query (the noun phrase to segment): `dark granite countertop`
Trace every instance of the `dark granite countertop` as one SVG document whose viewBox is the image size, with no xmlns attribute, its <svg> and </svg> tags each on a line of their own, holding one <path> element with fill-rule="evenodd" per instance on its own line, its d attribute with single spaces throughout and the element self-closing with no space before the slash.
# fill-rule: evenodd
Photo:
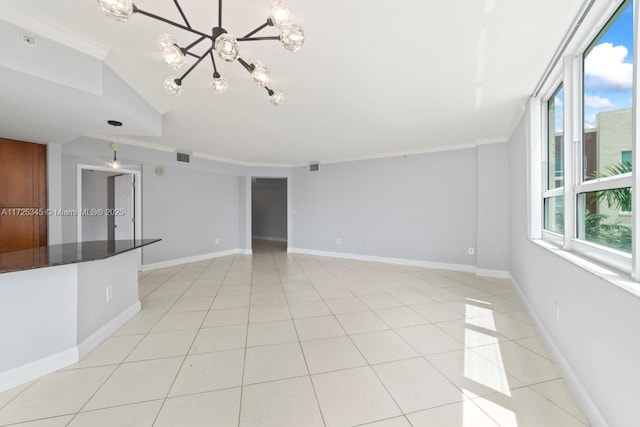
<svg viewBox="0 0 640 427">
<path fill-rule="evenodd" d="M 141 240 L 107 240 L 60 244 L 0 254 L 0 273 L 4 273 L 83 262 L 99 260 L 123 253 L 157 242 L 162 239 L 143 239 Z"/>
</svg>

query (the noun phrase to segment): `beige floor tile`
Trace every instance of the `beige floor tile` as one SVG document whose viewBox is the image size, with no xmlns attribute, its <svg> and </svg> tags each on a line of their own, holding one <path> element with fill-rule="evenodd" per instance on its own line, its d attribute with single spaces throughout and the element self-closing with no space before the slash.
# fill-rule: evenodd
<svg viewBox="0 0 640 427">
<path fill-rule="evenodd" d="M 393 331 L 383 331 L 351 336 L 352 339 L 362 354 L 370 364 L 374 364 L 412 358 L 420 355 L 414 350 L 398 335 Z"/>
<path fill-rule="evenodd" d="M 206 328 L 211 327 L 244 324 L 248 323 L 249 307 L 244 307 L 242 308 L 216 309 L 210 310 L 206 316 L 202 327 Z"/>
<path fill-rule="evenodd" d="M 372 311 L 365 311 L 363 312 L 340 314 L 335 316 L 348 334 L 356 334 L 370 332 L 380 331 L 389 329 L 389 326 L 384 322 Z"/>
<path fill-rule="evenodd" d="M 409 307 L 394 307 L 390 308 L 373 310 L 380 318 L 392 328 L 400 328 L 421 325 L 431 323 L 427 319 L 420 315 Z"/>
<path fill-rule="evenodd" d="M 186 355 L 196 335 L 196 330 L 154 333 L 146 335 L 136 348 L 132 351 L 126 359 L 126 362 L 138 361 L 181 356 Z"/>
<path fill-rule="evenodd" d="M 417 412 L 406 415 L 413 427 L 500 427 L 476 405 L 471 400 L 465 399 L 464 401 L 427 410 Z"/>
<path fill-rule="evenodd" d="M 584 413 L 571 393 L 563 378 L 551 381 L 532 385 L 531 388 L 545 397 L 572 415 L 585 424 L 589 423 Z"/>
<path fill-rule="evenodd" d="M 177 356 L 176 358 L 164 359 L 127 363 L 120 366 L 100 389 L 95 394 L 82 410 L 91 410 L 164 398 L 168 391 L 177 373 L 183 358 Z"/>
<path fill-rule="evenodd" d="M 370 367 L 362 367 L 346 370 L 314 375 L 312 379 L 324 418 L 327 427 L 342 426 L 352 426 L 385 419 L 401 415 L 400 410 Z"/>
<path fill-rule="evenodd" d="M 403 292 L 399 292 L 392 295 L 401 302 L 406 305 L 413 305 L 431 303 L 435 301 L 428 296 L 423 293 L 416 291 L 405 291 Z"/>
<path fill-rule="evenodd" d="M 461 391 L 453 385 L 424 358 L 415 358 L 400 361 L 376 365 L 372 367 L 380 379 L 404 413 L 414 412 L 460 401 L 464 398 Z"/>
<path fill-rule="evenodd" d="M 182 294 L 181 298 L 210 298 L 215 297 L 218 293 L 218 289 L 209 287 L 196 287 L 192 286 L 192 287 L 188 289 Z"/>
<path fill-rule="evenodd" d="M 411 346 L 422 355 L 427 355 L 447 352 L 464 348 L 466 346 L 433 324 L 424 325 L 397 329 L 396 332 Z"/>
<path fill-rule="evenodd" d="M 282 305 L 286 305 L 287 303 L 284 292 L 279 291 L 277 292 L 253 292 L 251 296 L 250 306 L 265 306 Z"/>
<path fill-rule="evenodd" d="M 322 301 L 310 301 L 308 302 L 289 303 L 289 307 L 291 314 L 294 319 L 312 317 L 317 317 L 330 315 L 332 314 L 326 304 Z"/>
<path fill-rule="evenodd" d="M 551 426 L 574 427 L 586 427 L 584 424 L 545 398 L 529 388 L 525 387 L 516 390 L 509 396 L 497 394 L 476 398 L 472 400 L 486 413 L 502 427 L 528 427 Z"/>
<path fill-rule="evenodd" d="M 8 424 L 75 413 L 80 410 L 83 406 L 116 368 L 113 366 L 99 367 L 55 372 L 42 378 L 0 409 L 0 425 Z"/>
<path fill-rule="evenodd" d="M 83 427 L 87 426 L 96 427 L 111 427 L 115 426 L 122 427 L 151 427 L 159 411 L 162 404 L 162 400 L 156 400 L 150 402 L 121 406 L 86 412 L 82 412 L 75 417 L 68 427 Z"/>
<path fill-rule="evenodd" d="M 510 313 L 507 315 L 515 319 L 524 322 L 533 326 L 535 326 L 532 319 L 526 311 L 527 310 L 521 310 L 521 311 Z"/>
<path fill-rule="evenodd" d="M 214 427 L 238 426 L 241 390 L 239 387 L 235 388 L 170 398 L 166 400 L 153 427 L 199 426 Z"/>
<path fill-rule="evenodd" d="M 63 416 L 43 419 L 39 420 L 16 424 L 11 425 L 11 427 L 65 427 L 73 417 L 73 415 L 66 415 L 68 416 Z"/>
<path fill-rule="evenodd" d="M 538 336 L 532 337 L 516 340 L 513 341 L 525 347 L 530 350 L 531 350 L 544 357 L 551 360 L 551 358 L 542 339 Z"/>
<path fill-rule="evenodd" d="M 4 391 L 0 391 L 0 409 L 23 392 L 33 384 L 37 381 L 35 380 L 12 388 Z"/>
<path fill-rule="evenodd" d="M 152 292 L 145 297 L 145 301 L 152 301 L 161 300 L 176 301 L 180 298 L 185 291 L 184 289 L 162 289 L 160 288 Z"/>
<path fill-rule="evenodd" d="M 322 298 L 316 290 L 312 289 L 306 289 L 302 290 L 289 290 L 284 293 L 289 304 L 303 302 L 320 301 Z"/>
<path fill-rule="evenodd" d="M 491 394 L 498 392 L 505 394 L 509 394 L 513 388 L 523 387 L 523 383 L 507 373 L 504 368 L 494 364 L 475 352 L 468 349 L 438 354 L 426 357 L 430 362 L 453 383 L 459 388 L 465 391 L 469 396 L 481 396 Z"/>
<path fill-rule="evenodd" d="M 318 294 L 325 300 L 332 299 L 336 299 L 354 297 L 354 294 L 348 290 L 343 288 L 329 287 L 326 287 L 317 289 Z"/>
<path fill-rule="evenodd" d="M 402 417 L 396 417 L 372 423 L 363 424 L 362 427 L 411 427 L 411 425 L 404 416 Z"/>
<path fill-rule="evenodd" d="M 291 320 L 282 320 L 284 321 L 265 322 L 249 324 L 248 330 L 247 347 L 293 342 L 298 341 L 296 331 Z"/>
<path fill-rule="evenodd" d="M 487 346 L 475 347 L 470 351 L 475 351 L 487 359 L 494 364 L 502 368 L 508 373 L 517 379 L 527 384 L 531 384 L 548 381 L 561 377 L 553 362 L 513 342 L 506 342 Z"/>
<path fill-rule="evenodd" d="M 308 375 L 304 357 L 299 343 L 294 343 L 280 344 L 248 348 L 246 354 L 244 369 L 244 377 L 243 384 L 250 384 L 307 375 Z"/>
<path fill-rule="evenodd" d="M 419 314 L 432 322 L 440 322 L 460 319 L 464 318 L 464 315 L 457 312 L 442 303 L 429 303 L 427 304 L 412 305 L 411 308 Z"/>
<path fill-rule="evenodd" d="M 383 294 L 365 295 L 359 297 L 362 302 L 366 305 L 372 310 L 375 310 L 393 307 L 400 307 L 404 305 L 404 303 L 393 297 L 387 294 Z"/>
<path fill-rule="evenodd" d="M 349 298 L 325 299 L 325 302 L 333 314 L 354 313 L 352 312 L 368 311 L 369 309 L 359 298 L 355 297 Z"/>
<path fill-rule="evenodd" d="M 112 336 L 134 335 L 146 334 L 159 322 L 163 314 L 160 312 L 155 311 L 145 312 L 141 311 L 132 318 L 113 334 Z"/>
<path fill-rule="evenodd" d="M 494 331 L 512 340 L 538 336 L 537 330 L 532 326 L 508 316 L 500 314 L 496 314 L 492 316 L 479 317 L 471 319 L 467 319 L 468 323 L 487 330 Z"/>
<path fill-rule="evenodd" d="M 295 319 L 295 326 L 301 341 L 333 337 L 345 335 L 345 333 L 339 322 L 332 316 L 322 316 L 324 317 L 319 317 Z"/>
<path fill-rule="evenodd" d="M 311 382 L 308 377 L 302 377 L 247 386 L 243 389 L 240 427 L 323 427 L 323 422 Z"/>
<path fill-rule="evenodd" d="M 267 305 L 251 306 L 249 316 L 249 322 L 252 323 L 283 320 L 291 319 L 291 315 L 287 304 L 283 304 L 279 305 Z"/>
<path fill-rule="evenodd" d="M 213 301 L 213 297 L 204 297 L 200 298 L 181 298 L 171 307 L 169 311 L 170 313 L 179 312 L 204 311 L 209 309 Z"/>
<path fill-rule="evenodd" d="M 357 348 L 347 336 L 339 337 L 302 342 L 303 351 L 311 374 L 327 372 L 363 366 L 367 364 Z"/>
<path fill-rule="evenodd" d="M 503 342 L 508 340 L 507 338 L 498 333 L 493 330 L 483 328 L 467 322 L 467 320 L 452 320 L 454 321 L 441 322 L 434 324 L 439 328 L 456 339 L 458 341 L 463 343 L 467 347 L 475 347 L 485 345 L 495 344 L 499 342 Z"/>
<path fill-rule="evenodd" d="M 195 329 L 199 329 L 207 313 L 206 311 L 197 311 L 195 312 L 173 313 L 169 313 L 163 316 L 163 317 L 154 327 L 151 331 L 154 332 L 164 332 Z"/>
<path fill-rule="evenodd" d="M 242 374 L 244 359 L 244 349 L 234 350 L 192 355 L 187 356 L 180 370 L 170 391 L 169 396 L 176 396 L 235 387 L 242 385 Z"/>
<path fill-rule="evenodd" d="M 211 309 L 220 309 L 233 308 L 248 307 L 250 302 L 250 297 L 249 293 L 244 295 L 218 295 L 215 299 L 212 305 Z"/>
<path fill-rule="evenodd" d="M 200 329 L 191 348 L 190 353 L 202 353 L 225 350 L 239 349 L 245 347 L 247 334 L 247 325 L 231 325 L 212 328 L 206 328 Z"/>
</svg>

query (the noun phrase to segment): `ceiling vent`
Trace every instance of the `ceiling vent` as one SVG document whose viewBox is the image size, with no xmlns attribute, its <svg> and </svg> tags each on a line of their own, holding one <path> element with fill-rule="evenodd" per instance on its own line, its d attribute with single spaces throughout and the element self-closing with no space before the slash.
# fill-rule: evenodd
<svg viewBox="0 0 640 427">
<path fill-rule="evenodd" d="M 176 158 L 178 162 L 190 163 L 190 156 L 189 154 L 177 152 L 176 154 L 177 154 Z"/>
<path fill-rule="evenodd" d="M 309 166 L 309 168 L 310 172 L 319 171 L 319 163 L 311 163 Z"/>
</svg>

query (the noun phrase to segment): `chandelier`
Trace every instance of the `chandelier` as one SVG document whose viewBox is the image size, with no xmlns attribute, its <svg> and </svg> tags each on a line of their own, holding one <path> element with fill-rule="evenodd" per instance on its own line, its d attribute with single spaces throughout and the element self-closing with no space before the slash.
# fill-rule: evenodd
<svg viewBox="0 0 640 427">
<path fill-rule="evenodd" d="M 271 77 L 271 71 L 259 61 L 252 59 L 246 61 L 239 56 L 239 42 L 271 40 L 279 40 L 287 51 L 296 52 L 302 47 L 305 39 L 303 29 L 291 22 L 289 10 L 283 0 L 277 0 L 272 5 L 266 22 L 242 37 L 237 38 L 227 32 L 222 26 L 222 0 L 218 0 L 218 24 L 208 34 L 192 28 L 178 1 L 173 0 L 185 24 L 178 23 L 138 8 L 131 0 L 97 0 L 100 7 L 105 14 L 120 21 L 126 21 L 132 14 L 137 13 L 163 22 L 191 33 L 198 37 L 190 44 L 181 48 L 172 35 L 166 33 L 159 35 L 157 45 L 165 62 L 174 70 L 181 69 L 185 64 L 187 56 L 195 58 L 195 62 L 179 77 L 170 76 L 164 82 L 164 87 L 168 93 L 178 96 L 183 92 L 182 83 L 192 70 L 209 56 L 214 70 L 209 85 L 216 94 L 223 94 L 228 88 L 228 84 L 218 71 L 214 54 L 214 50 L 219 58 L 227 62 L 237 61 L 250 73 L 254 82 L 266 90 L 272 104 L 279 105 L 283 100 L 283 92 L 268 87 Z M 276 27 L 280 32 L 279 36 L 254 37 L 258 32 L 270 26 Z M 195 54 L 191 50 L 207 39 L 211 44 L 203 54 Z"/>
</svg>

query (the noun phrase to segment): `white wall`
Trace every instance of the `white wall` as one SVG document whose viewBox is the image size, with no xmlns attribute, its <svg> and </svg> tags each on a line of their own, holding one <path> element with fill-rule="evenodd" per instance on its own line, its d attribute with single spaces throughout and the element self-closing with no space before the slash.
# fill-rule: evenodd
<svg viewBox="0 0 640 427">
<path fill-rule="evenodd" d="M 382 159 L 320 165 L 319 172 L 311 172 L 306 168 L 296 168 L 293 172 L 293 207 L 295 211 L 293 241 L 288 244 L 294 248 L 415 260 L 470 266 L 475 266 L 475 256 L 468 255 L 468 248 L 476 246 L 477 228 L 477 160 L 475 148 Z M 337 244 L 337 238 L 342 238 L 342 244 Z"/>
<path fill-rule="evenodd" d="M 252 234 L 254 238 L 262 238 L 283 241 L 287 241 L 287 183 L 286 179 L 270 179 L 267 183 L 252 182 Z"/>
<path fill-rule="evenodd" d="M 629 293 L 569 262 L 528 240 L 527 231 L 525 124 L 524 119 L 509 142 L 510 184 L 510 269 L 513 277 L 539 320 L 539 326 L 557 352 L 556 362 L 563 368 L 564 375 L 594 426 L 633 427 L 640 425 L 640 416 L 638 410 L 638 384 L 640 380 L 640 298 Z M 555 301 L 560 305 L 561 315 L 559 323 L 555 319 Z"/>
<path fill-rule="evenodd" d="M 509 230 L 507 226 L 509 219 L 509 172 L 508 143 L 495 143 L 497 144 L 481 145 L 477 147 L 478 165 L 478 217 L 477 240 L 477 268 L 481 271 L 509 271 Z"/>
</svg>

